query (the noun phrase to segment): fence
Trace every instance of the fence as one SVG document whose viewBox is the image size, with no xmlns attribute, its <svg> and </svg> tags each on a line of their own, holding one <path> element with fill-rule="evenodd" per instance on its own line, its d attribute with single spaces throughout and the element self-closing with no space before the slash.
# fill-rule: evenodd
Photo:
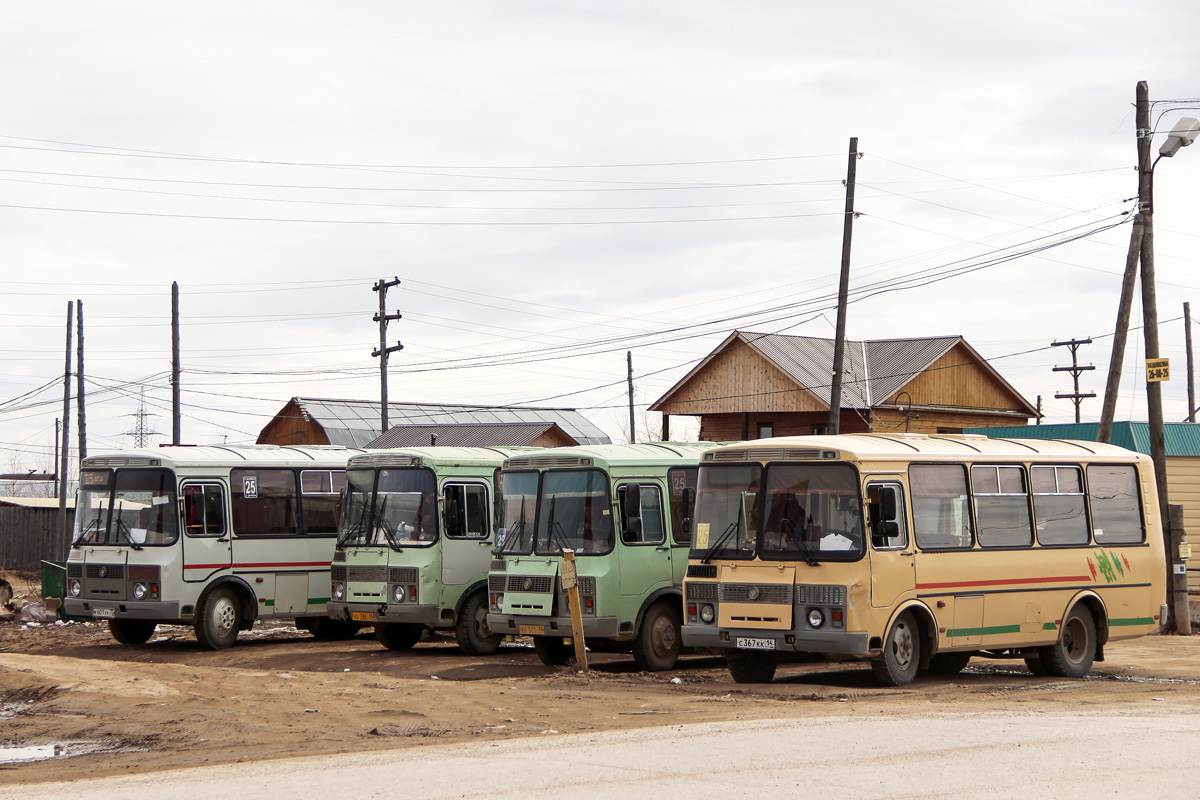
<svg viewBox="0 0 1200 800">
<path fill-rule="evenodd" d="M 0 507 L 0 569 L 40 572 L 42 560 L 63 561 L 66 555 L 66 542 L 58 536 L 58 508 L 47 508 Z"/>
</svg>

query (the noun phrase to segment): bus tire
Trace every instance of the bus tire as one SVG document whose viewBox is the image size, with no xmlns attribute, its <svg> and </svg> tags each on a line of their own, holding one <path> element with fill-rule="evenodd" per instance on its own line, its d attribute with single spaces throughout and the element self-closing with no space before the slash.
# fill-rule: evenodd
<svg viewBox="0 0 1200 800">
<path fill-rule="evenodd" d="M 1097 644 L 1096 625 L 1091 613 L 1085 606 L 1077 605 L 1064 620 L 1058 641 L 1053 645 L 1039 648 L 1039 658 L 1048 675 L 1059 677 L 1082 677 L 1088 673 L 1094 660 Z"/>
<path fill-rule="evenodd" d="M 777 666 L 776 660 L 771 656 L 766 654 L 733 650 L 726 653 L 725 657 L 728 669 L 734 681 L 738 683 L 770 683 L 774 678 Z"/>
<path fill-rule="evenodd" d="M 877 680 L 883 685 L 892 686 L 899 686 L 911 683 L 917 673 L 921 658 L 921 637 L 914 618 L 911 612 L 906 611 L 900 614 L 889 633 L 881 656 L 871 661 L 871 665 Z"/>
<path fill-rule="evenodd" d="M 568 665 L 575 660 L 574 648 L 573 644 L 569 645 L 560 637 L 534 636 L 533 643 L 535 652 L 541 662 L 546 666 L 559 667 Z"/>
<path fill-rule="evenodd" d="M 1032 657 L 1027 657 L 1023 660 L 1031 673 L 1037 676 L 1047 676 L 1048 674 L 1044 664 L 1039 656 L 1034 656 Z"/>
<path fill-rule="evenodd" d="M 672 669 L 675 665 L 681 650 L 680 615 L 668 601 L 660 601 L 653 604 L 647 611 L 642 620 L 641 626 L 632 648 L 634 660 L 640 670 L 654 672 Z"/>
<path fill-rule="evenodd" d="M 206 596 L 195 624 L 195 633 L 201 646 L 209 650 L 218 650 L 226 648 L 234 644 L 242 624 L 242 614 L 236 590 L 228 586 L 218 586 Z"/>
<path fill-rule="evenodd" d="M 378 641 L 390 650 L 397 651 L 410 650 L 419 640 L 423 632 L 422 626 L 414 624 L 394 623 L 375 625 L 375 635 Z"/>
<path fill-rule="evenodd" d="M 480 590 L 470 595 L 462 609 L 455 627 L 455 635 L 460 650 L 466 655 L 490 655 L 496 652 L 504 638 L 502 634 L 493 633 L 487 625 L 488 600 L 486 591 Z"/>
<path fill-rule="evenodd" d="M 972 657 L 971 653 L 951 653 L 939 653 L 930 658 L 929 671 L 936 674 L 951 675 L 961 673 Z"/>
<path fill-rule="evenodd" d="M 113 618 L 108 621 L 110 633 L 117 642 L 128 645 L 144 644 L 152 637 L 158 624 L 151 620 Z"/>
<path fill-rule="evenodd" d="M 344 620 L 339 620 L 328 617 L 322 617 L 316 619 L 308 630 L 315 638 L 322 640 L 347 640 L 355 637 L 361 628 L 361 624 Z"/>
</svg>

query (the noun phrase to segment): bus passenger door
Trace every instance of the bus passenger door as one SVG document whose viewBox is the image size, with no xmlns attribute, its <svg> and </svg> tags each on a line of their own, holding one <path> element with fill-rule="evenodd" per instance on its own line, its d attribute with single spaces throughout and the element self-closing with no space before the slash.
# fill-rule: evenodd
<svg viewBox="0 0 1200 800">
<path fill-rule="evenodd" d="M 204 582 L 217 572 L 230 568 L 232 563 L 231 526 L 227 515 L 226 488 L 224 484 L 216 481 L 185 482 L 180 489 L 181 523 L 183 530 L 183 580 L 189 582 Z"/>
<path fill-rule="evenodd" d="M 442 489 L 443 536 L 441 545 L 443 585 L 450 587 L 464 586 L 477 578 L 485 577 L 489 568 L 494 541 L 491 533 L 489 505 L 486 485 L 471 483 L 446 483 Z"/>
<path fill-rule="evenodd" d="M 871 574 L 871 606 L 878 608 L 890 608 L 915 590 L 914 550 L 909 533 L 903 487 L 899 482 L 868 483 L 868 512 L 870 547 L 869 553 Z"/>
</svg>

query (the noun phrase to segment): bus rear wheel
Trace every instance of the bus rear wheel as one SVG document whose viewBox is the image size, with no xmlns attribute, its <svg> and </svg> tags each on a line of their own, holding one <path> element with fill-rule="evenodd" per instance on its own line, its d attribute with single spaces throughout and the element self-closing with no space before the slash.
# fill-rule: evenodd
<svg viewBox="0 0 1200 800">
<path fill-rule="evenodd" d="M 388 623 L 375 626 L 376 639 L 389 650 L 400 651 L 411 649 L 419 640 L 423 631 L 421 625 L 397 623 Z"/>
<path fill-rule="evenodd" d="M 557 667 L 568 665 L 575 660 L 573 644 L 567 644 L 563 638 L 557 637 L 535 636 L 533 642 L 535 652 L 539 659 L 544 665 Z"/>
<path fill-rule="evenodd" d="M 491 632 L 486 620 L 488 611 L 487 594 L 483 591 L 477 591 L 469 597 L 460 614 L 455 629 L 455 634 L 460 650 L 467 655 L 492 655 L 498 650 L 504 635 Z"/>
<path fill-rule="evenodd" d="M 680 620 L 678 612 L 667 602 L 656 602 L 646 613 L 633 646 L 633 656 L 639 670 L 651 672 L 669 670 L 675 666 L 681 649 Z"/>
<path fill-rule="evenodd" d="M 1077 606 L 1064 621 L 1058 642 L 1053 645 L 1039 648 L 1039 658 L 1047 674 L 1056 677 L 1081 677 L 1087 674 L 1092 666 L 1096 651 L 1097 642 L 1096 625 L 1091 613 L 1085 608 Z"/>
<path fill-rule="evenodd" d="M 201 646 L 210 650 L 218 650 L 226 648 L 234 644 L 241 626 L 241 612 L 236 592 L 228 586 L 214 588 L 205 598 L 195 624 L 195 633 Z"/>
<path fill-rule="evenodd" d="M 157 623 L 149 620 L 131 619 L 121 619 L 115 618 L 108 621 L 111 636 L 119 643 L 129 645 L 142 644 L 147 642 L 155 632 Z"/>
<path fill-rule="evenodd" d="M 768 654 L 740 651 L 730 651 L 725 654 L 726 663 L 732 678 L 738 683 L 770 683 L 775 676 L 777 665 L 775 659 Z"/>
<path fill-rule="evenodd" d="M 932 656 L 929 663 L 929 671 L 937 674 L 950 675 L 961 673 L 972 657 L 970 653 L 943 653 Z"/>
<path fill-rule="evenodd" d="M 921 659 L 920 635 L 911 612 L 905 611 L 897 619 L 889 633 L 881 656 L 870 663 L 877 679 L 882 684 L 888 686 L 899 686 L 911 683 L 916 675 Z"/>
</svg>

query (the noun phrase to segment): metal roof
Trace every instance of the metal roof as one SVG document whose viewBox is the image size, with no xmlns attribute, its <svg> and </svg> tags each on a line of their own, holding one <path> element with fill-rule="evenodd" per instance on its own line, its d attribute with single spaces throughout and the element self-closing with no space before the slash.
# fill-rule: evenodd
<svg viewBox="0 0 1200 800">
<path fill-rule="evenodd" d="M 977 433 L 996 438 L 1013 438 L 1036 439 L 1066 438 L 1090 441 L 1096 441 L 1099 423 L 1092 423 L 1022 426 L 1008 426 L 970 429 L 965 432 Z M 1200 457 L 1200 425 L 1193 423 L 1164 423 L 1164 434 L 1167 457 Z M 1113 423 L 1111 443 L 1144 454 L 1150 454 L 1149 424 L 1144 422 L 1123 421 Z"/>
<path fill-rule="evenodd" d="M 713 442 L 659 442 L 654 443 L 589 445 L 560 448 L 537 449 L 522 453 L 515 457 L 519 465 L 537 464 L 541 458 L 560 463 L 580 458 L 591 459 L 612 466 L 632 466 L 679 463 L 696 463 L 704 452 L 712 448 Z"/>
<path fill-rule="evenodd" d="M 989 372 L 1023 404 L 1033 417 L 1037 409 L 1029 403 L 959 336 L 853 341 L 845 341 L 841 407 L 867 409 L 881 404 L 923 372 L 952 348 L 960 344 L 976 359 L 980 368 Z M 728 351 L 735 340 L 740 338 L 745 343 L 732 346 L 751 346 L 824 404 L 828 405 L 833 367 L 834 340 L 813 337 L 734 331 L 721 345 L 651 406 L 652 411 L 669 400 L 671 394 L 695 375 L 716 355 Z"/>
<path fill-rule="evenodd" d="M 436 446 L 477 447 L 525 447 L 548 431 L 555 429 L 566 435 L 555 423 L 549 422 L 534 423 L 492 423 L 441 425 L 404 425 L 393 427 L 385 434 L 366 444 L 367 449 L 421 447 L 431 446 L 436 435 Z"/>
<path fill-rule="evenodd" d="M 575 441 L 588 444 L 610 443 L 609 437 L 579 412 L 572 409 L 557 408 L 487 406 L 388 402 L 389 425 L 436 425 L 494 423 L 501 424 L 524 423 L 554 423 Z M 364 448 L 380 435 L 380 403 L 371 401 L 303 398 L 296 397 L 292 399 L 306 417 L 318 423 L 325 431 L 331 443 Z"/>
<path fill-rule="evenodd" d="M 168 445 L 155 448 L 138 448 L 90 453 L 83 461 L 83 468 L 125 465 L 128 460 L 159 460 L 164 467 L 181 466 L 198 466 L 243 465 L 287 467 L 291 466 L 306 467 L 320 466 L 331 468 L 343 466 L 360 449 L 331 445 L 281 446 L 275 445 L 229 445 L 213 446 Z"/>
<path fill-rule="evenodd" d="M 1129 450 L 1116 445 L 1057 438 L 1035 441 L 990 437 L 979 435 L 873 434 L 845 434 L 781 437 L 734 443 L 712 448 L 713 453 L 745 454 L 750 460 L 759 460 L 755 452 L 771 454 L 767 461 L 781 458 L 778 454 L 785 450 L 804 451 L 810 454 L 822 451 L 839 451 L 843 459 L 903 457 L 970 459 L 980 456 L 991 458 L 1011 457 L 1016 459 L 1029 458 L 1030 454 L 1053 456 L 1129 457 Z M 807 455 L 811 459 L 819 456 Z"/>
</svg>

